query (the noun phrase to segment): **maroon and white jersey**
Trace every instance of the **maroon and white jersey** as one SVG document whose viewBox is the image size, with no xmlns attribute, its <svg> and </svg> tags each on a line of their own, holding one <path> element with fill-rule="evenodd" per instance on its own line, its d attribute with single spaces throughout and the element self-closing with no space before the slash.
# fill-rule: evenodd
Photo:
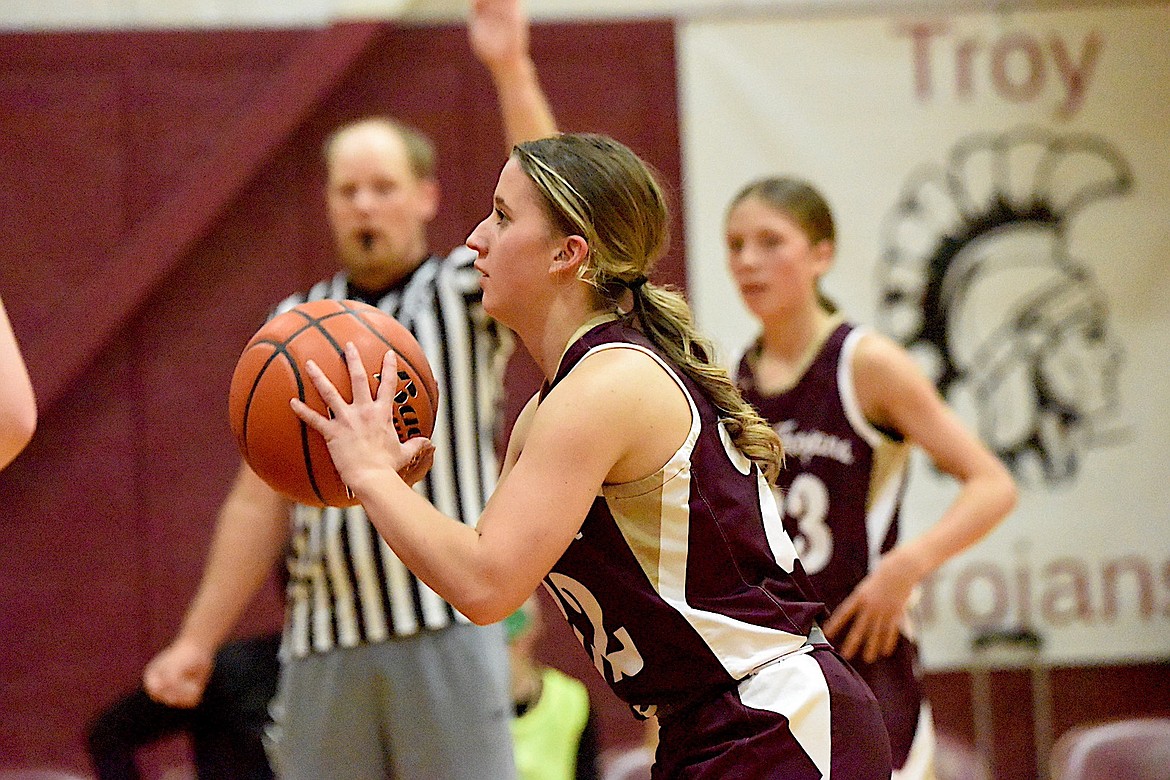
<svg viewBox="0 0 1170 780">
<path fill-rule="evenodd" d="M 740 362 L 736 379 L 744 396 L 776 430 L 784 444 L 785 462 L 775 487 L 786 531 L 793 537 L 805 570 L 831 612 L 870 571 L 881 554 L 892 548 L 898 537 L 898 517 L 906 479 L 909 446 L 874 427 L 863 415 L 853 387 L 852 356 L 863 331 L 843 322 L 830 334 L 794 385 L 778 394 L 762 394 L 756 385 L 749 353 Z"/>
<path fill-rule="evenodd" d="M 750 350 L 738 364 L 737 382 L 744 396 L 779 433 L 785 448 L 785 463 L 774 488 L 786 531 L 790 534 L 816 593 L 832 612 L 855 588 L 883 555 L 898 542 L 900 509 L 909 466 L 909 444 L 876 428 L 863 415 L 856 395 L 852 372 L 852 357 L 864 331 L 842 322 L 809 358 L 806 369 L 792 386 L 775 394 L 763 393 L 756 385 Z M 856 658 L 851 663 L 871 687 L 881 705 L 889 734 L 896 768 L 903 766 L 919 722 L 923 692 L 916 674 L 916 647 L 903 635 L 893 653 L 870 665 Z"/>
<path fill-rule="evenodd" d="M 769 662 L 805 647 L 814 623 L 824 615 L 824 605 L 814 599 L 790 538 L 784 531 L 772 491 L 755 465 L 733 445 L 713 405 L 694 382 L 675 367 L 637 330 L 617 319 L 594 326 L 568 347 L 553 383 L 542 390 L 542 398 L 587 355 L 609 348 L 637 349 L 653 357 L 681 388 L 691 407 L 693 424 L 685 441 L 661 471 L 635 482 L 604 485 L 576 537 L 544 581 L 594 664 L 619 697 L 647 715 L 650 706 L 685 702 L 731 686 Z"/>
</svg>

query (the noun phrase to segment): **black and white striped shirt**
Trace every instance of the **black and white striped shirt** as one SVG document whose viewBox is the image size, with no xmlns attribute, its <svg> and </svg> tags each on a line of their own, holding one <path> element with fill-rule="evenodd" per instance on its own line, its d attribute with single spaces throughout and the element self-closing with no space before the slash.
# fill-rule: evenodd
<svg viewBox="0 0 1170 780">
<path fill-rule="evenodd" d="M 483 313 L 474 253 L 462 246 L 446 258 L 431 256 L 403 283 L 371 301 L 350 286 L 345 271 L 279 303 L 275 315 L 303 302 L 322 299 L 361 298 L 397 318 L 415 335 L 427 356 L 439 386 L 440 400 L 433 440 L 436 446 L 433 469 L 415 489 L 430 499 L 441 512 L 474 526 L 494 486 L 498 470 L 495 447 L 503 372 L 512 344 L 510 334 Z M 284 642 L 284 651 L 296 657 L 439 629 L 466 619 L 410 573 L 379 535 L 361 507 L 321 508 L 298 505 L 293 510 Z"/>
</svg>

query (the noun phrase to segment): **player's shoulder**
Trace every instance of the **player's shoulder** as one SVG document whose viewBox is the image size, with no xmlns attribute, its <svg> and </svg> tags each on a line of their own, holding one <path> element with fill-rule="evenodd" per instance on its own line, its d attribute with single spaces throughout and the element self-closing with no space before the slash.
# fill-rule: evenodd
<svg viewBox="0 0 1170 780">
<path fill-rule="evenodd" d="M 613 341 L 595 347 L 586 352 L 573 366 L 559 384 L 574 396 L 572 406 L 591 409 L 590 414 L 597 413 L 597 405 L 614 412 L 621 409 L 632 415 L 646 414 L 659 409 L 662 403 L 682 389 L 677 370 L 648 348 L 631 342 Z"/>
<path fill-rule="evenodd" d="M 882 333 L 867 330 L 859 339 L 852 357 L 853 384 L 861 405 L 869 417 L 879 424 L 884 424 L 887 409 L 911 399 L 918 400 L 933 393 L 934 387 L 923 367 L 909 351 L 895 340 Z"/>
<path fill-rule="evenodd" d="M 855 326 L 848 337 L 854 342 L 852 357 L 855 366 L 879 371 L 892 370 L 899 371 L 904 369 L 909 361 L 910 365 L 914 361 L 903 346 L 885 334 L 865 327 Z"/>
</svg>

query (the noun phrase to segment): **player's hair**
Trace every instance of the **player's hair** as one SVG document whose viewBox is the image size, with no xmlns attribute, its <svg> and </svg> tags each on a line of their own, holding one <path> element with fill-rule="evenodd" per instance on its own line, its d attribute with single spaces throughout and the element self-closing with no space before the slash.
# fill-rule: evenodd
<svg viewBox="0 0 1170 780">
<path fill-rule="evenodd" d="M 436 154 L 433 142 L 420 130 L 392 117 L 384 116 L 374 116 L 361 119 L 342 125 L 329 135 L 323 145 L 323 153 L 327 165 L 331 162 L 337 144 L 341 138 L 355 130 L 366 127 L 382 128 L 387 132 L 398 136 L 404 144 L 411 171 L 417 179 L 431 179 L 435 178 L 436 162 Z"/>
<path fill-rule="evenodd" d="M 786 176 L 774 176 L 758 179 L 744 186 L 732 199 L 727 208 L 728 215 L 740 203 L 752 197 L 773 209 L 787 215 L 805 234 L 812 245 L 826 240 L 835 243 L 835 224 L 831 209 L 826 199 L 815 187 L 805 180 Z M 821 306 L 831 313 L 839 310 L 837 304 L 821 290 L 818 282 L 816 293 Z"/>
<path fill-rule="evenodd" d="M 521 167 L 539 189 L 555 227 L 565 235 L 579 235 L 586 240 L 590 251 L 577 276 L 592 286 L 607 303 L 617 310 L 627 288 L 634 294 L 630 320 L 688 376 L 697 383 L 716 406 L 734 443 L 773 481 L 780 468 L 783 448 L 776 433 L 741 396 L 724 368 L 714 360 L 714 347 L 694 326 L 692 313 L 685 299 L 674 290 L 645 281 L 668 244 L 668 209 L 665 194 L 652 169 L 625 145 L 605 136 L 590 134 L 566 134 L 518 144 L 513 152 Z"/>
</svg>

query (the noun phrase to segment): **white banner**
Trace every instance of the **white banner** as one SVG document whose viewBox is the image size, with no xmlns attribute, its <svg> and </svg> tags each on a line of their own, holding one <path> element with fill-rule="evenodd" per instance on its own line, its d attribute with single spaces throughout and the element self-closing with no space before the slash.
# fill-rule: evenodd
<svg viewBox="0 0 1170 780">
<path fill-rule="evenodd" d="M 1014 470 L 1022 490 L 1020 507 L 988 539 L 940 569 L 924 588 L 919 614 L 925 665 L 933 669 L 968 666 L 974 637 L 989 629 L 1028 628 L 1042 637 L 1044 662 L 1056 665 L 1170 658 L 1170 253 L 1170 4 L 1054 11 L 950 14 L 928 17 L 869 15 L 694 22 L 681 26 L 679 46 L 689 287 L 698 318 L 730 363 L 759 330 L 742 307 L 726 270 L 722 233 L 726 204 L 741 185 L 759 176 L 784 173 L 807 178 L 826 194 L 838 220 L 838 260 L 822 286 L 854 319 L 882 330 L 909 346 L 962 416 Z M 915 465 L 903 518 L 905 534 L 914 535 L 937 520 L 955 488 L 920 459 Z"/>
</svg>

